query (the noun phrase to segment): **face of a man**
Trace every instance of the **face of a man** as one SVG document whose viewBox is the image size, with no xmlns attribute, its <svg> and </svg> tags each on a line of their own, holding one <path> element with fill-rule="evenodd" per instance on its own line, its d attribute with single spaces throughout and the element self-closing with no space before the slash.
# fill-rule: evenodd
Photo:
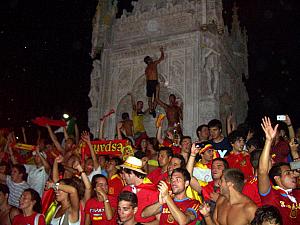
<svg viewBox="0 0 300 225">
<path fill-rule="evenodd" d="M 220 179 L 222 176 L 224 169 L 225 169 L 224 164 L 222 161 L 217 160 L 212 163 L 212 168 L 211 170 L 213 179 Z"/>
<path fill-rule="evenodd" d="M 163 150 L 159 152 L 158 160 L 160 167 L 164 167 L 168 165 L 170 160 L 167 154 L 167 153 L 168 152 Z"/>
<path fill-rule="evenodd" d="M 186 186 L 187 186 L 184 180 L 184 178 L 182 174 L 178 172 L 176 172 L 172 174 L 171 181 L 171 186 L 173 194 L 178 195 L 176 194 L 180 194 L 185 191 Z"/>
<path fill-rule="evenodd" d="M 204 161 L 209 162 L 213 159 L 213 151 L 214 150 L 210 149 L 201 154 L 202 157 Z"/>
<path fill-rule="evenodd" d="M 177 99 L 173 96 L 169 96 L 169 100 L 170 104 L 174 104 L 176 100 Z"/>
<path fill-rule="evenodd" d="M 137 104 L 137 110 L 140 111 L 143 109 L 143 102 L 142 101 L 138 101 Z"/>
<path fill-rule="evenodd" d="M 206 140 L 208 139 L 210 134 L 209 131 L 208 127 L 201 127 L 203 128 L 199 131 L 198 132 L 200 138 Z"/>
<path fill-rule="evenodd" d="M 92 172 L 93 170 L 93 163 L 92 159 L 87 159 L 85 163 L 85 169 L 84 169 L 88 174 Z"/>
<path fill-rule="evenodd" d="M 129 221 L 134 219 L 135 214 L 137 210 L 137 208 L 133 208 L 132 203 L 128 201 L 122 200 L 123 201 L 119 201 L 118 206 L 118 213 L 120 221 L 124 223 L 124 224 Z"/>
<path fill-rule="evenodd" d="M 115 160 L 109 160 L 109 161 L 106 166 L 106 171 L 109 172 L 113 171 L 115 168 L 116 164 Z"/>
<path fill-rule="evenodd" d="M 244 147 L 245 144 L 244 139 L 245 138 L 241 137 L 233 143 L 232 146 L 235 151 L 243 151 Z"/>
<path fill-rule="evenodd" d="M 182 140 L 181 146 L 183 151 L 187 153 L 190 153 L 191 147 L 191 139 L 187 138 L 186 138 Z"/>
<path fill-rule="evenodd" d="M 297 185 L 297 180 L 294 171 L 290 170 L 290 167 L 286 165 L 282 166 L 281 167 L 281 176 L 276 180 L 279 186 L 285 189 L 295 189 Z"/>
<path fill-rule="evenodd" d="M 220 129 L 217 127 L 211 127 L 209 128 L 209 132 L 211 136 L 211 137 L 213 140 L 219 138 L 221 135 L 221 129 Z"/>
<path fill-rule="evenodd" d="M 220 188 L 220 193 L 223 195 L 228 195 L 229 193 L 229 189 L 224 177 L 224 175 L 222 175 L 220 185 L 221 183 Z"/>
<path fill-rule="evenodd" d="M 176 158 L 172 158 L 168 166 L 168 174 L 170 177 L 174 169 L 179 168 L 180 168 L 180 159 Z"/>
</svg>

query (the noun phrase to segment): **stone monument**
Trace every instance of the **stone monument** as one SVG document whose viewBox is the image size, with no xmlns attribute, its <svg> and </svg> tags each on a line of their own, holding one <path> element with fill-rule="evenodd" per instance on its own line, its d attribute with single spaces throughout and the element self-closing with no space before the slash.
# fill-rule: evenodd
<svg viewBox="0 0 300 225">
<path fill-rule="evenodd" d="M 182 125 L 184 134 L 195 138 L 196 134 L 195 130 L 201 124 L 205 123 L 214 118 L 220 119 L 225 127 L 226 116 L 232 111 L 236 116 L 237 122 L 243 122 L 247 114 L 247 104 L 248 98 L 245 86 L 242 81 L 242 75 L 248 76 L 247 36 L 245 31 L 240 28 L 238 17 L 238 8 L 234 6 L 231 33 L 224 24 L 222 13 L 222 0 L 141 0 L 131 3 L 135 5 L 132 13 L 124 12 L 120 19 L 115 19 L 116 7 L 116 0 L 99 0 L 93 24 L 92 53 L 94 67 L 91 76 L 91 89 L 89 95 L 93 106 L 89 109 L 89 125 L 92 133 L 97 134 L 99 127 L 99 117 L 114 108 L 117 112 L 108 119 L 105 129 L 105 137 L 114 139 L 116 122 L 120 119 L 122 111 L 131 114 L 131 106 L 130 97 L 126 94 L 131 91 L 136 99 L 144 101 L 144 107 L 148 107 L 145 88 L 145 76 L 144 71 L 146 66 L 143 60 L 146 55 L 156 58 L 160 56 L 159 48 L 163 46 L 165 50 L 165 60 L 159 64 L 158 69 L 160 79 L 161 99 L 167 103 L 169 94 L 175 94 L 179 102 L 183 103 L 183 118 Z M 154 120 L 150 114 L 145 117 L 145 125 L 149 136 L 155 136 Z"/>
</svg>

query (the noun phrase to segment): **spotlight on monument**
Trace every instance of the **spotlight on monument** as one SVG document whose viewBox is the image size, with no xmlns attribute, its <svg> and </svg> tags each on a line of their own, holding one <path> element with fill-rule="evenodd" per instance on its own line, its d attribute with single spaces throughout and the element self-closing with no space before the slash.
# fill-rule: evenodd
<svg viewBox="0 0 300 225">
<path fill-rule="evenodd" d="M 68 119 L 69 118 L 69 114 L 65 113 L 64 112 L 63 117 L 64 119 Z"/>
</svg>

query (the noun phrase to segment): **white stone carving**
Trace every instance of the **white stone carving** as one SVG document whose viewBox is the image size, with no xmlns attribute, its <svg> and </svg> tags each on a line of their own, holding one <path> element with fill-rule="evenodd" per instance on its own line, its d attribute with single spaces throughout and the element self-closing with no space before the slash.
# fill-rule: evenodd
<svg viewBox="0 0 300 225">
<path fill-rule="evenodd" d="M 164 46 L 166 58 L 158 66 L 161 91 L 160 97 L 164 102 L 168 102 L 168 96 L 173 92 L 184 105 L 183 126 L 184 134 L 194 137 L 197 126 L 214 118 L 223 120 L 229 112 L 233 111 L 237 117 L 238 122 L 242 122 L 246 116 L 248 99 L 245 87 L 241 80 L 242 72 L 248 77 L 247 48 L 247 37 L 245 32 L 241 32 L 235 10 L 234 17 L 234 30 L 230 33 L 224 25 L 222 14 L 222 0 L 141 0 L 133 2 L 134 8 L 132 13 L 127 13 L 117 20 L 111 19 L 111 26 L 105 26 L 100 22 L 100 26 L 94 26 L 93 43 L 98 43 L 93 47 L 101 50 L 101 62 L 94 62 L 94 67 L 91 77 L 91 89 L 89 95 L 93 106 L 89 111 L 89 125 L 93 133 L 97 130 L 99 116 L 113 107 L 118 112 L 108 120 L 105 132 L 107 137 L 113 138 L 115 131 L 115 126 L 122 112 L 131 112 L 131 104 L 130 99 L 126 94 L 131 91 L 138 100 L 142 100 L 146 109 L 147 102 L 144 71 L 146 66 L 143 60 L 146 55 L 156 58 L 160 56 L 159 47 Z M 155 135 L 154 119 L 146 114 L 145 119 L 146 129 L 150 136 Z M 103 0 L 102 4 L 106 6 L 109 0 Z M 164 109 L 158 108 L 159 113 Z"/>
</svg>

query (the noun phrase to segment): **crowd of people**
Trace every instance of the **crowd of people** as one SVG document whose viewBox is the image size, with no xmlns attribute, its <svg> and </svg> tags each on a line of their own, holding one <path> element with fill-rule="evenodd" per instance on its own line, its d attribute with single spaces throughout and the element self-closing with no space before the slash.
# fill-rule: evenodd
<svg viewBox="0 0 300 225">
<path fill-rule="evenodd" d="M 264 136 L 244 124 L 237 126 L 232 115 L 228 116 L 225 133 L 220 119 L 213 119 L 206 124 L 201 125 L 196 129 L 197 140 L 183 134 L 182 125 L 182 106 L 177 105 L 175 95 L 170 95 L 169 105 L 159 100 L 159 85 L 157 81 L 157 66 L 164 58 L 164 52 L 161 48 L 161 57 L 156 61 L 149 57 L 145 57 L 147 82 L 147 95 L 149 99 L 149 109 L 143 111 L 143 101 L 135 102 L 133 94 L 129 93 L 132 98 L 132 120 L 127 112 L 122 113 L 122 119 L 116 126 L 116 139 L 128 140 L 134 150 L 132 155 L 125 158 L 114 154 L 96 154 L 93 147 L 93 140 L 103 139 L 104 124 L 108 117 L 100 118 L 100 131 L 97 139 L 86 130 L 80 134 L 76 124 L 63 129 L 64 138 L 60 139 L 51 126 L 47 125 L 38 129 L 47 132 L 44 136 L 39 132 L 35 143 L 28 143 L 25 129 L 22 130 L 23 138 L 16 139 L 13 131 L 0 130 L 0 224 L 7 225 L 85 225 L 118 224 L 128 225 L 141 224 L 174 224 L 267 225 L 289 225 L 300 224 L 300 217 L 299 164 L 298 144 L 300 140 L 300 132 L 295 132 L 290 118 L 286 115 L 285 120 L 279 124 L 267 117 L 262 118 L 261 126 Z M 156 137 L 149 137 L 142 121 L 148 113 L 156 118 Z M 164 115 L 157 115 L 155 110 L 157 103 L 165 109 L 168 128 L 163 132 Z M 17 142 L 34 146 L 24 155 L 16 146 Z M 83 154 L 81 148 L 83 144 L 88 146 L 89 154 Z"/>
</svg>

